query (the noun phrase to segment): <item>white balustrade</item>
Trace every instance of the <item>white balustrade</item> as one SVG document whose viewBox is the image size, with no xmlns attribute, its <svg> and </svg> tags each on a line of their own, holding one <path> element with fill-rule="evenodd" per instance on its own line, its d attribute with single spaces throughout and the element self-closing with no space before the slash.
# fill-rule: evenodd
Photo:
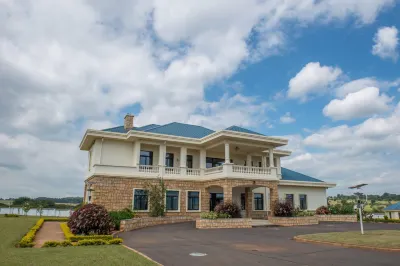
<svg viewBox="0 0 400 266">
<path fill-rule="evenodd" d="M 139 165 L 139 172 L 148 173 L 159 173 L 159 166 L 147 165 Z"/>
<path fill-rule="evenodd" d="M 271 169 L 269 168 L 257 167 L 243 166 L 237 165 L 233 165 L 233 169 L 231 170 L 235 173 L 248 174 L 267 175 L 270 175 L 271 173 Z"/>
<path fill-rule="evenodd" d="M 223 172 L 223 165 L 215 167 L 205 169 L 205 175 L 213 174 L 218 173 L 219 173 Z"/>
<path fill-rule="evenodd" d="M 200 176 L 200 169 L 196 169 L 188 168 L 187 171 L 187 175 L 190 176 Z"/>
<path fill-rule="evenodd" d="M 176 167 L 165 167 L 165 174 L 170 175 L 180 175 L 181 169 L 182 168 Z"/>
</svg>

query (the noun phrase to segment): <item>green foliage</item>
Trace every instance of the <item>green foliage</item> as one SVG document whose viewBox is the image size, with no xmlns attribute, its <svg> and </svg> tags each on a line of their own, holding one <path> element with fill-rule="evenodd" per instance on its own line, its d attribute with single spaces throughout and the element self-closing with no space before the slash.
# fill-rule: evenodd
<svg viewBox="0 0 400 266">
<path fill-rule="evenodd" d="M 37 222 L 20 241 L 18 245 L 18 246 L 22 248 L 29 247 L 33 247 L 34 245 L 33 241 L 38 230 L 40 229 L 44 222 L 44 219 L 42 218 L 37 221 Z"/>
<path fill-rule="evenodd" d="M 303 217 L 314 216 L 315 214 L 315 212 L 306 210 L 301 210 L 298 208 L 297 207 L 294 211 L 293 215 L 296 217 Z"/>
<path fill-rule="evenodd" d="M 368 222 L 386 223 L 400 223 L 400 219 L 376 219 L 370 218 L 372 219 L 366 219 L 363 221 Z"/>
<path fill-rule="evenodd" d="M 4 214 L 4 217 L 10 217 L 8 218 L 15 217 L 19 217 L 19 215 L 15 214 Z"/>
<path fill-rule="evenodd" d="M 71 232 L 69 227 L 68 227 L 67 223 L 61 223 L 60 225 L 61 229 L 63 232 L 66 239 L 72 242 L 76 242 L 82 240 L 90 240 L 97 239 L 108 240 L 112 240 L 114 236 L 110 235 L 75 235 Z"/>
<path fill-rule="evenodd" d="M 219 219 L 224 219 L 231 218 L 231 216 L 229 214 L 225 213 L 219 213 L 211 211 L 209 212 L 199 214 L 202 219 L 212 219 L 210 220 Z"/>
<path fill-rule="evenodd" d="M 60 246 L 64 247 L 68 246 L 72 246 L 72 245 L 71 241 L 65 240 L 67 241 L 47 241 L 41 246 L 44 247 L 56 247 Z"/>
<path fill-rule="evenodd" d="M 326 206 L 321 206 L 316 209 L 316 214 L 319 215 L 326 215 L 330 214 L 330 211 L 328 207 Z"/>
<path fill-rule="evenodd" d="M 355 213 L 354 209 L 354 205 L 352 203 L 348 203 L 346 202 L 345 204 L 341 204 L 331 205 L 327 208 L 329 208 L 329 213 L 332 214 L 340 214 L 344 215 L 345 214 L 353 214 Z"/>
<path fill-rule="evenodd" d="M 25 217 L 31 208 L 31 206 L 29 202 L 24 202 L 23 207 L 22 205 L 22 209 L 25 213 Z"/>
<path fill-rule="evenodd" d="M 127 208 L 126 209 L 119 211 L 113 211 L 109 212 L 109 214 L 111 218 L 113 223 L 116 230 L 119 230 L 120 228 L 120 224 L 121 220 L 130 219 L 131 219 L 135 216 L 135 212 Z"/>
<path fill-rule="evenodd" d="M 217 205 L 214 209 L 215 212 L 219 215 L 224 215 L 226 214 L 233 218 L 240 218 L 241 216 L 240 212 L 241 210 L 239 206 L 235 203 L 228 201 L 226 202 L 222 202 Z"/>
<path fill-rule="evenodd" d="M 105 240 L 101 239 L 86 239 L 82 240 L 79 240 L 77 244 L 79 246 L 83 246 L 100 245 L 106 245 L 109 243 Z"/>
<path fill-rule="evenodd" d="M 111 245 L 118 245 L 123 243 L 123 239 L 121 238 L 115 238 L 113 239 L 108 241 L 108 244 Z"/>
<path fill-rule="evenodd" d="M 387 215 L 384 215 L 384 220 L 389 220 L 389 219 Z"/>
<path fill-rule="evenodd" d="M 160 217 L 165 215 L 165 202 L 164 202 L 166 190 L 165 185 L 162 178 L 158 178 L 158 183 L 156 184 L 149 182 L 146 183 L 145 187 L 147 191 L 149 200 L 149 215 L 152 217 Z"/>
<path fill-rule="evenodd" d="M 16 206 L 22 206 L 25 204 L 23 203 L 30 202 L 31 200 L 31 198 L 27 197 L 20 197 L 18 198 L 13 201 L 13 205 Z"/>
<path fill-rule="evenodd" d="M 72 237 L 74 237 L 74 233 L 73 235 L 69 228 L 67 224 L 68 223 L 60 223 L 61 230 L 63 231 L 65 239 L 70 240 L 71 240 Z"/>
<path fill-rule="evenodd" d="M 85 235 L 96 234 L 109 234 L 113 228 L 113 224 L 111 219 L 107 211 L 103 206 L 94 204 L 86 204 L 78 210 L 73 213 L 69 219 L 68 226 L 73 234 L 81 234 Z"/>
</svg>

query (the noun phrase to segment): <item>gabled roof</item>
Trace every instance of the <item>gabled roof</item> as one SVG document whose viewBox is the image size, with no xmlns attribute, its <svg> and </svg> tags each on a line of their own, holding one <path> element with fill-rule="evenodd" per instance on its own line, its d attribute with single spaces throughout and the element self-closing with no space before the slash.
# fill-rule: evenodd
<svg viewBox="0 0 400 266">
<path fill-rule="evenodd" d="M 385 211 L 400 211 L 400 202 L 393 204 L 388 206 L 383 210 Z"/>
<path fill-rule="evenodd" d="M 324 181 L 305 175 L 300 173 L 292 170 L 287 169 L 282 167 L 282 180 L 289 181 L 294 181 L 313 182 L 322 182 Z"/>
<path fill-rule="evenodd" d="M 182 123 L 174 122 L 168 124 L 162 125 L 150 124 L 145 126 L 132 128 L 132 130 L 148 132 L 169 135 L 185 137 L 193 138 L 197 138 L 199 139 L 209 135 L 216 131 L 200 126 Z M 250 134 L 263 135 L 261 134 L 238 126 L 232 126 L 225 129 L 225 130 L 230 131 L 241 132 Z M 126 133 L 130 130 L 125 130 L 123 126 L 115 127 L 102 130 L 104 131 L 122 133 Z"/>
</svg>

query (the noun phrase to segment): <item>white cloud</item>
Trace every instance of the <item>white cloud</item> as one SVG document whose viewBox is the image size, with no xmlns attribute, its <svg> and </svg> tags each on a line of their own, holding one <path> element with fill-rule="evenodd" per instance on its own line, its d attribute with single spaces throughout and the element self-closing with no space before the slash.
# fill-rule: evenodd
<svg viewBox="0 0 400 266">
<path fill-rule="evenodd" d="M 336 89 L 336 94 L 338 97 L 343 98 L 350 93 L 358 92 L 359 91 L 367 87 L 380 87 L 378 83 L 381 83 L 374 78 L 366 77 L 368 78 L 363 78 L 351 81 L 342 85 Z"/>
<path fill-rule="evenodd" d="M 167 1 L 119 1 L 117 5 L 108 1 L 44 1 L 0 1 L 0 77 L 2 85 L 0 92 L 0 134 L 14 145 L 23 147 L 27 139 L 33 144 L 27 149 L 11 150 L 1 147 L 0 152 L 1 177 L 11 181 L 1 186 L 0 191 L 3 197 L 24 195 L 33 196 L 62 196 L 68 193 L 81 195 L 86 155 L 78 150 L 78 143 L 86 127 L 107 127 L 120 122 L 121 112 L 134 109 L 140 111 L 136 118 L 137 124 L 166 123 L 172 121 L 192 122 L 217 127 L 224 123 L 222 116 L 229 116 L 232 123 L 253 126 L 265 121 L 265 112 L 271 106 L 253 95 L 228 94 L 217 100 L 206 100 L 206 87 L 229 78 L 245 63 L 249 63 L 280 52 L 290 40 L 287 33 L 293 24 L 329 23 L 354 18 L 359 25 L 372 23 L 382 9 L 393 4 L 393 0 L 372 0 L 366 5 L 357 0 L 341 1 L 287 1 L 225 0 L 187 1 L 181 0 Z M 25 163 L 29 155 L 36 157 L 33 164 Z"/>
<path fill-rule="evenodd" d="M 324 93 L 329 86 L 338 79 L 342 72 L 340 68 L 327 66 L 321 66 L 319 62 L 310 62 L 305 66 L 301 69 L 299 73 L 289 81 L 288 98 L 296 98 L 305 101 L 307 97 L 313 94 L 320 94 Z"/>
<path fill-rule="evenodd" d="M 290 112 L 287 112 L 286 114 L 280 117 L 280 122 L 284 124 L 288 124 L 292 123 L 296 121 L 296 119 L 291 116 Z"/>
<path fill-rule="evenodd" d="M 394 26 L 390 27 L 385 27 L 379 28 L 373 39 L 375 44 L 373 45 L 372 52 L 373 55 L 376 55 L 383 59 L 392 59 L 393 61 L 397 61 L 399 54 L 397 50 L 399 42 L 398 33 L 398 29 Z"/>
<path fill-rule="evenodd" d="M 379 89 L 375 87 L 368 87 L 354 93 L 350 93 L 343 99 L 336 99 L 332 100 L 329 104 L 324 107 L 323 112 L 324 115 L 330 117 L 335 120 L 350 120 L 350 119 L 366 117 L 376 114 L 380 114 L 385 112 L 391 109 L 389 105 L 392 100 L 393 99 L 384 94 L 380 94 Z"/>
</svg>

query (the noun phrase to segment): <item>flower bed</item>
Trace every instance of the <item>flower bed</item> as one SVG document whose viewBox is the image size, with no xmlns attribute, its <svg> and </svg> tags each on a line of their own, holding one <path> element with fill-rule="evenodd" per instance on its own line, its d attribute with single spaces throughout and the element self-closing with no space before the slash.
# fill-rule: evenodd
<svg viewBox="0 0 400 266">
<path fill-rule="evenodd" d="M 195 217 L 185 216 L 170 216 L 168 217 L 149 217 L 135 218 L 121 221 L 120 228 L 121 231 L 129 231 L 147 227 L 158 225 L 167 224 L 171 224 L 185 222 L 194 221 Z"/>
<path fill-rule="evenodd" d="M 366 219 L 363 221 L 368 222 L 383 223 L 400 223 L 400 219 L 381 219 L 375 218 L 377 219 Z"/>
<path fill-rule="evenodd" d="M 199 218 L 201 219 L 196 219 L 196 228 L 199 229 L 207 229 L 226 228 L 250 228 L 252 227 L 251 218 L 238 218 L 218 219 L 203 219 Z"/>
<path fill-rule="evenodd" d="M 311 225 L 318 224 L 319 222 L 317 217 L 316 216 L 312 216 L 292 217 L 281 217 L 273 216 L 268 219 L 272 224 L 282 226 L 294 226 L 307 225 Z"/>
<path fill-rule="evenodd" d="M 329 214 L 325 215 L 314 215 L 317 217 L 318 221 L 325 222 L 357 222 L 357 215 L 338 215 Z"/>
</svg>

